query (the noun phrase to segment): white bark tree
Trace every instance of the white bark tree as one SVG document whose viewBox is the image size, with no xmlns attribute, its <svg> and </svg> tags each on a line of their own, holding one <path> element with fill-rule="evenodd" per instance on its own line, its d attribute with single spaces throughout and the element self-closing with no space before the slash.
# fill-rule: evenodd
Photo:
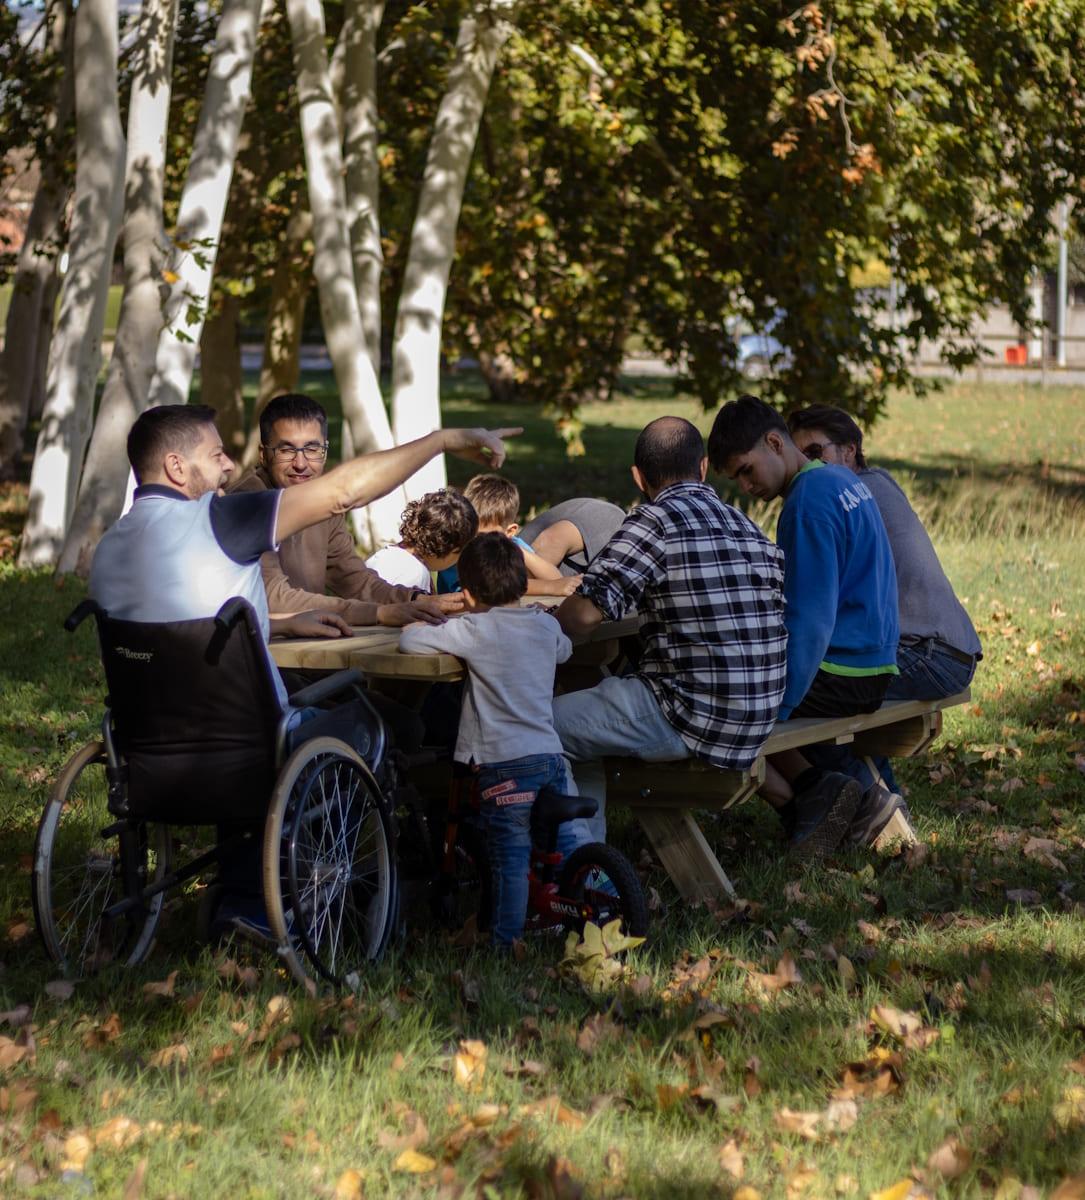
<svg viewBox="0 0 1085 1200">
<path fill-rule="evenodd" d="M 294 55 L 313 226 L 314 262 L 325 339 L 334 368 L 343 411 L 344 425 L 349 427 L 355 454 L 392 447 L 392 434 L 362 323 L 348 233 L 342 142 L 329 70 L 323 13 L 320 0 L 287 0 Z M 370 546 L 396 537 L 404 496 L 400 488 L 365 509 Z"/>
<path fill-rule="evenodd" d="M 344 75 L 341 102 L 347 219 L 361 319 L 373 368 L 379 379 L 381 363 L 381 301 L 380 288 L 383 260 L 379 220 L 380 171 L 378 157 L 377 38 L 384 11 L 384 0 L 353 0 L 349 7 L 341 36 L 344 44 Z"/>
<path fill-rule="evenodd" d="M 516 0 L 478 0 L 461 24 L 447 86 L 439 107 L 427 157 L 397 311 L 393 349 L 393 427 L 397 444 L 429 433 L 440 425 L 440 352 L 442 320 L 462 198 L 487 94 L 500 51 L 512 31 L 510 18 Z M 413 498 L 446 484 L 444 458 L 438 457 L 407 481 L 408 496 Z"/>
<path fill-rule="evenodd" d="M 56 299 L 52 286 L 60 253 L 63 216 L 71 191 L 60 159 L 64 154 L 64 138 L 40 165 L 40 178 L 28 219 L 24 240 L 19 253 L 5 325 L 4 347 L 0 355 L 0 480 L 13 475 L 22 450 L 23 437 L 35 388 L 40 376 L 39 340 L 51 330 L 51 322 L 42 321 L 43 306 Z M 63 66 L 54 106 L 46 121 L 51 135 L 63 130 L 69 121 L 74 103 L 73 40 L 74 26 L 68 0 L 60 0 L 50 6 L 48 36 L 51 49 Z"/>
<path fill-rule="evenodd" d="M 113 352 L 83 473 L 76 507 L 58 564 L 58 572 L 87 571 L 90 555 L 104 531 L 120 514 L 126 478 L 125 440 L 129 429 L 146 402 L 155 363 L 155 348 L 161 321 L 159 290 L 166 246 L 163 225 L 163 190 L 177 0 L 144 0 L 132 49 L 133 75 L 128 118 L 124 234 L 124 287 Z"/>
<path fill-rule="evenodd" d="M 165 323 L 157 342 L 154 373 L 147 404 L 185 403 L 188 398 L 198 345 L 209 298 L 213 272 L 245 108 L 250 94 L 254 56 L 261 17 L 261 0 L 224 0 L 205 92 L 180 205 L 167 278 L 170 286 L 163 308 Z"/>
<path fill-rule="evenodd" d="M 67 273 L 62 289 L 59 321 L 50 352 L 45 403 L 30 483 L 29 508 L 20 551 L 20 565 L 55 563 L 74 504 L 77 484 L 91 425 L 94 391 L 101 360 L 101 340 L 113 255 L 123 207 L 124 145 L 117 95 L 118 0 L 82 0 L 75 15 L 76 184 Z"/>
</svg>

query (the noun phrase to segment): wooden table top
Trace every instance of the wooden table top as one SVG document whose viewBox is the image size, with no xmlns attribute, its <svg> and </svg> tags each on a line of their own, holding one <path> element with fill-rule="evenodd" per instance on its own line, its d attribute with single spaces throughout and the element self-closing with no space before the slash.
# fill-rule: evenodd
<svg viewBox="0 0 1085 1200">
<path fill-rule="evenodd" d="M 272 657 L 278 667 L 298 669 L 329 670 L 353 668 L 375 677 L 451 682 L 463 678 L 463 666 L 460 660 L 449 654 L 405 654 L 398 649 L 400 629 L 381 626 L 356 628 L 352 637 L 303 639 L 272 639 L 269 644 Z M 615 622 L 603 622 L 585 637 L 572 639 L 575 645 L 612 641 L 636 633 L 640 618 L 634 614 Z M 560 597 L 532 596 L 523 602 L 548 606 L 560 603 Z"/>
</svg>

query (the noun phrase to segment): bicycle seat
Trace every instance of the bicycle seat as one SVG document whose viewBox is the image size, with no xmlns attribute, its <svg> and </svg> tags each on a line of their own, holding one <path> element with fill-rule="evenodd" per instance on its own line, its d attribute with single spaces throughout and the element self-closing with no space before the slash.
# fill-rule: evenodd
<svg viewBox="0 0 1085 1200">
<path fill-rule="evenodd" d="M 547 825 L 556 826 L 572 820 L 592 817 L 597 813 L 598 805 L 593 798 L 562 794 L 545 787 L 538 794 L 532 808 L 532 824 L 543 826 Z"/>
</svg>

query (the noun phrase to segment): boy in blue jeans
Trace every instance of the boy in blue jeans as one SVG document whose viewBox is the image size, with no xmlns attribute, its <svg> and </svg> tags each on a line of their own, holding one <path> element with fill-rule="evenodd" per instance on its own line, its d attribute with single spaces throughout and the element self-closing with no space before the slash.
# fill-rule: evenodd
<svg viewBox="0 0 1085 1200">
<path fill-rule="evenodd" d="M 565 794 L 573 789 L 553 722 L 552 699 L 556 665 L 570 657 L 572 646 L 555 619 L 539 609 L 519 607 L 527 588 L 527 571 L 521 550 L 503 533 L 491 532 L 477 536 L 463 549 L 458 566 L 466 613 L 438 627 L 418 623 L 404 628 L 399 647 L 409 653 L 448 652 L 464 660 L 468 674 L 454 757 L 475 775 L 480 803 L 480 813 L 493 871 L 493 941 L 507 947 L 523 935 L 527 909 L 531 807 L 538 793 L 547 786 Z M 558 848 L 566 855 L 584 838 L 578 836 L 577 822 L 563 826 Z"/>
</svg>

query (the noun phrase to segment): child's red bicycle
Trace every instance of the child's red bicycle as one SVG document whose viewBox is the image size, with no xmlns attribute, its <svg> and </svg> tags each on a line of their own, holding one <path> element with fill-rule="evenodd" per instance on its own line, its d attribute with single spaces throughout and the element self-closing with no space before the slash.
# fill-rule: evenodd
<svg viewBox="0 0 1085 1200">
<path fill-rule="evenodd" d="M 613 846 L 598 842 L 580 846 L 566 859 L 557 849 L 558 832 L 564 822 L 596 815 L 596 801 L 542 789 L 532 805 L 528 912 L 525 931 L 529 933 L 557 927 L 581 931 L 588 921 L 601 927 L 618 918 L 626 935 L 646 936 L 648 924 L 647 902 L 640 882 L 629 860 Z M 458 928 L 472 913 L 464 899 L 477 893 L 478 900 L 474 910 L 480 931 L 489 928 L 492 908 L 491 875 L 484 834 L 478 822 L 477 810 L 469 797 L 471 788 L 452 786 L 440 864 L 434 891 L 436 912 L 445 924 Z"/>
</svg>

